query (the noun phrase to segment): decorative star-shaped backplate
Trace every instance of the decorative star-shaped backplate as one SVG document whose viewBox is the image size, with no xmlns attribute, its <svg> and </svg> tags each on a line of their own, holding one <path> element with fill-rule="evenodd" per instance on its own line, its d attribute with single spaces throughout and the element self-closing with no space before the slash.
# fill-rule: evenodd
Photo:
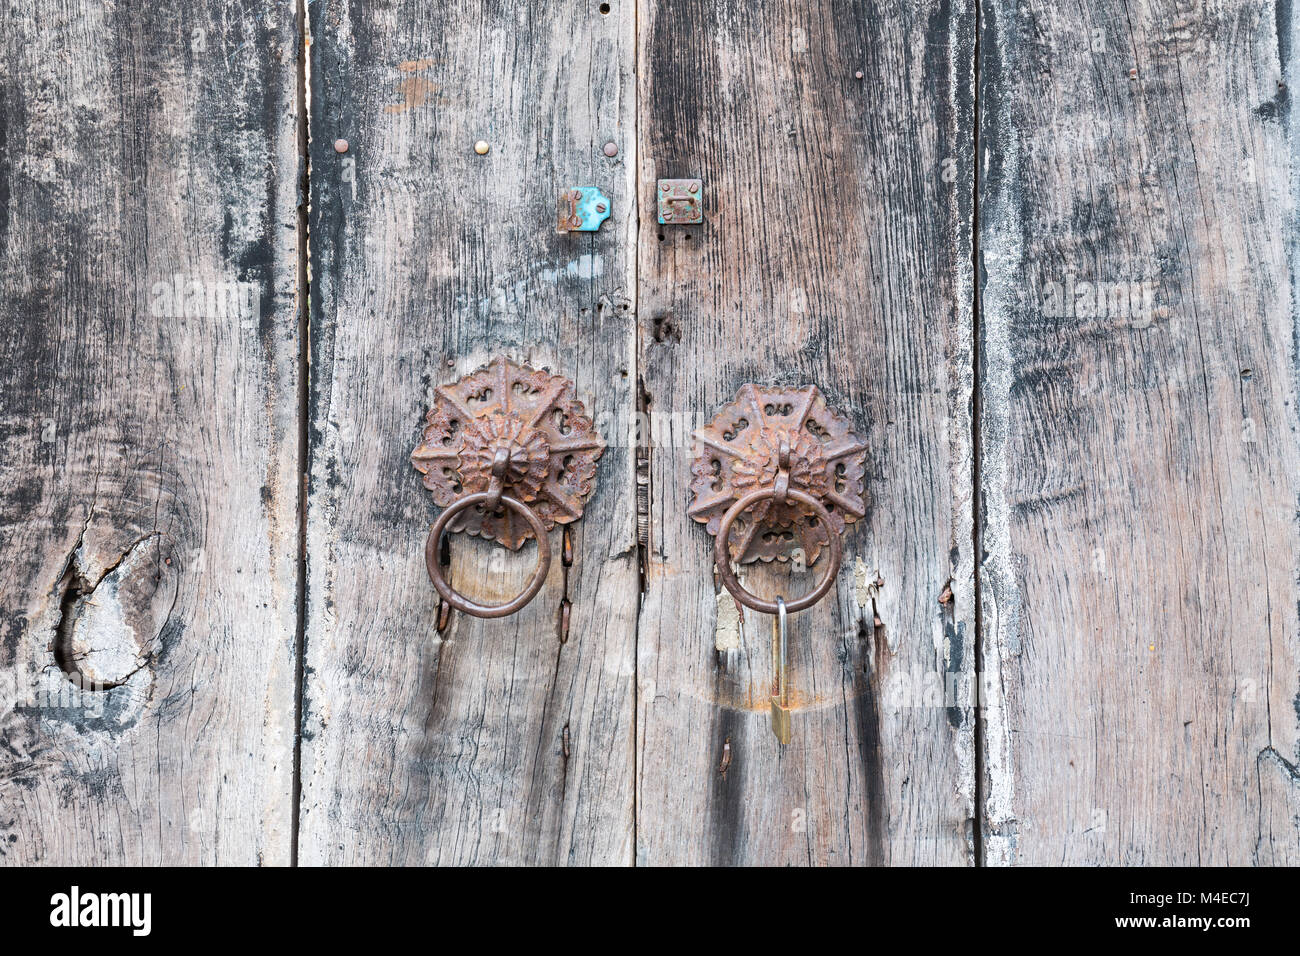
<svg viewBox="0 0 1300 956">
<path fill-rule="evenodd" d="M 687 512 L 716 536 L 721 518 L 736 500 L 753 491 L 775 486 L 782 442 L 789 448 L 789 485 L 821 499 L 831 516 L 831 529 L 813 520 L 803 507 L 793 502 L 762 501 L 736 520 L 730 543 L 733 562 L 789 560 L 799 551 L 808 565 L 814 563 L 827 542 L 827 533 L 836 534 L 865 514 L 863 481 L 867 447 L 851 431 L 849 419 L 830 408 L 816 386 L 786 389 L 745 384 L 709 425 L 695 432 L 692 491 L 695 498 Z"/>
<path fill-rule="evenodd" d="M 530 505 L 549 529 L 578 519 L 592 490 L 597 461 L 605 448 L 569 379 L 499 358 L 453 384 L 437 387 L 421 442 L 410 458 L 439 506 L 447 507 L 460 496 L 489 490 L 496 453 L 504 448 L 510 457 L 502 481 L 504 492 Z M 515 551 L 534 534 L 524 521 L 508 508 L 492 513 L 481 507 L 468 509 L 452 521 L 450 530 L 493 539 Z"/>
</svg>

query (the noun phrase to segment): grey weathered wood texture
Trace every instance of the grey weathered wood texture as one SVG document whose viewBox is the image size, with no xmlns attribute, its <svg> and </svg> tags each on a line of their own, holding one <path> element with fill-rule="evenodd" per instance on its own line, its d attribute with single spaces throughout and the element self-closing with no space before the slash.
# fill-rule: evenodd
<svg viewBox="0 0 1300 956">
<path fill-rule="evenodd" d="M 945 678 L 972 669 L 974 595 L 971 504 L 973 11 L 940 3 L 726 3 L 644 0 L 639 4 L 640 164 L 639 337 L 643 398 L 655 427 L 648 453 L 650 516 L 646 589 L 638 637 L 638 861 L 647 864 L 964 864 L 973 858 L 973 710 L 968 701 L 942 699 Z M 739 636 L 719 633 L 719 603 L 712 573 L 712 538 L 688 516 L 692 426 L 704 423 L 746 383 L 819 386 L 833 405 L 850 414 L 868 445 L 869 515 L 849 529 L 840 584 L 822 603 L 791 617 L 793 680 L 799 699 L 791 745 L 780 748 L 768 728 L 771 617 L 746 612 Z M 690 176 L 704 179 L 706 222 L 695 226 L 653 226 L 655 179 Z M 747 585 L 762 594 L 802 594 L 822 568 L 792 575 L 785 564 L 751 572 Z M 954 600 L 939 603 L 950 581 Z M 913 691 L 937 685 L 937 697 Z"/>
<path fill-rule="evenodd" d="M 633 10 L 625 3 L 609 14 L 567 2 L 350 5 L 312 4 L 312 334 L 311 445 L 300 849 L 303 863 L 630 863 L 633 851 L 635 617 L 638 581 L 632 448 L 626 439 L 635 386 Z M 441 638 L 435 631 L 438 603 L 423 566 L 423 542 L 437 510 L 409 461 L 435 387 L 470 372 L 499 353 L 571 377 L 609 442 L 586 513 L 572 531 L 574 561 L 565 582 L 560 559 L 536 600 L 514 616 L 488 622 L 455 613 Z M 460 534 L 451 543 L 451 582 L 476 597 L 500 601 L 521 588 L 534 547 L 501 561 L 500 548 Z M 613 214 L 597 234 L 555 234 L 556 192 L 575 185 L 600 185 L 613 201 Z M 560 641 L 560 609 L 566 594 L 572 606 L 569 640 Z M 333 151 L 339 137 L 350 141 L 346 157 Z M 618 157 L 603 156 L 606 141 L 618 143 Z M 475 155 L 478 139 L 491 145 L 488 155 Z"/>
<path fill-rule="evenodd" d="M 7 864 L 283 864 L 291 861 L 298 533 L 297 303 L 297 34 L 291 10 L 234 0 L 199 6 L 36 2 L 0 8 L 0 439 L 0 860 Z"/>
<path fill-rule="evenodd" d="M 305 10 L 233 0 L 197 7 L 35 1 L 0 15 L 0 863 L 1295 864 L 1300 861 L 1300 451 L 1297 420 L 1295 20 L 1289 2 L 981 3 L 885 2 L 643 0 L 305 4 Z M 409 461 L 434 391 L 500 354 L 571 376 L 608 442 L 593 499 L 537 599 L 518 615 L 490 623 L 453 614 L 442 634 L 421 551 L 435 508 Z M 819 386 L 868 441 L 869 514 L 847 533 L 846 564 L 831 598 L 793 617 L 794 739 L 782 750 L 768 731 L 769 619 L 736 611 L 712 579 L 712 539 L 688 516 L 692 432 L 747 383 Z M 452 583 L 491 600 L 521 587 L 531 559 L 458 535 L 449 544 Z M 614 199 L 613 217 L 593 236 L 552 232 L 557 190 L 596 184 Z M 707 222 L 694 228 L 656 225 L 653 184 L 666 175 L 703 177 Z M 746 572 L 755 591 L 795 593 L 813 577 L 770 566 Z M 300 295 L 311 258 L 310 339 Z M 309 172 L 310 237 L 299 215 Z"/>
<path fill-rule="evenodd" d="M 1295 124 L 1292 108 L 1297 30 L 1290 3 L 992 3 L 983 5 L 981 199 L 982 337 L 983 667 L 992 690 L 984 720 L 986 854 L 988 863 L 1295 865 L 1300 859 L 1300 790 L 1298 786 L 1297 503 Z"/>
</svg>

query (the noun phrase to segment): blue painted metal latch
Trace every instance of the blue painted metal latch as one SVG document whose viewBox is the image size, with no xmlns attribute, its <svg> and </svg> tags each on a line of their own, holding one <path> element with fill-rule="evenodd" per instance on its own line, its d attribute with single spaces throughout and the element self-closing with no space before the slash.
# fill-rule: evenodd
<svg viewBox="0 0 1300 956">
<path fill-rule="evenodd" d="M 560 193 L 557 202 L 556 232 L 561 233 L 581 231 L 590 232 L 597 231 L 605 219 L 610 215 L 611 201 L 596 187 L 587 186 L 568 189 Z"/>
</svg>

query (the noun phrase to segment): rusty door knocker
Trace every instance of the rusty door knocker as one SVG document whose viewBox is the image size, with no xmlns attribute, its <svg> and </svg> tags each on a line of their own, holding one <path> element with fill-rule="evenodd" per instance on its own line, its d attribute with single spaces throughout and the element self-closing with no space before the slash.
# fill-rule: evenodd
<svg viewBox="0 0 1300 956">
<path fill-rule="evenodd" d="M 773 729 L 783 744 L 789 741 L 789 694 L 786 678 L 786 613 L 806 609 L 822 598 L 833 586 L 842 564 L 842 536 L 846 526 L 865 515 L 863 480 L 867 446 L 852 433 L 849 419 L 829 407 L 816 386 L 788 389 L 745 384 L 709 425 L 695 432 L 692 491 L 694 499 L 687 513 L 714 535 L 714 560 L 719 579 L 738 602 L 754 610 L 778 616 L 773 640 L 774 690 L 772 697 Z M 800 598 L 766 600 L 743 588 L 732 564 L 794 560 L 798 556 L 810 568 L 825 552 L 830 556 L 814 588 Z"/>
<path fill-rule="evenodd" d="M 538 593 L 549 572 L 551 552 L 547 534 L 554 526 L 578 520 L 593 489 L 597 461 L 605 447 L 569 379 L 498 357 L 487 366 L 435 391 L 435 404 L 427 414 L 422 440 L 410 457 L 437 504 L 445 508 L 431 528 L 424 551 L 430 581 L 447 604 L 469 614 L 486 618 L 502 617 L 521 609 Z M 499 604 L 478 603 L 453 589 L 442 574 L 438 552 L 443 533 L 449 530 L 491 539 L 514 551 L 532 537 L 538 542 L 538 565 L 523 591 L 510 601 Z"/>
</svg>

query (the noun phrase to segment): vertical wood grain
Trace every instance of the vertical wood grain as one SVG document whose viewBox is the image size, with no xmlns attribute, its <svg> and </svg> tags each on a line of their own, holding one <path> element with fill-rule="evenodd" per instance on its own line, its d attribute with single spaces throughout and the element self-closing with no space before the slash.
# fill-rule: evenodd
<svg viewBox="0 0 1300 956">
<path fill-rule="evenodd" d="M 647 582 L 638 635 L 638 861 L 648 864 L 966 864 L 972 859 L 973 713 L 963 686 L 973 671 L 973 582 L 971 477 L 973 9 L 950 3 L 703 3 L 690 0 L 640 0 L 639 335 L 643 396 L 651 421 Z M 746 612 L 739 631 L 712 579 L 712 538 L 688 516 L 692 428 L 704 423 L 746 383 L 819 386 L 868 443 L 869 515 L 849 529 L 839 586 L 820 604 L 791 618 L 793 680 L 806 703 L 795 710 L 792 744 L 781 749 L 768 729 L 770 618 Z M 659 177 L 702 177 L 706 220 L 701 226 L 655 226 L 654 190 Z M 749 585 L 765 594 L 804 592 L 812 577 L 766 568 L 750 574 Z"/>
<path fill-rule="evenodd" d="M 976 12 L 969 4 L 678 0 L 311 4 L 311 373 L 305 423 L 299 409 L 299 37 L 292 8 L 223 0 L 205 10 L 36 1 L 0 20 L 0 587 L 0 864 L 282 864 L 292 862 L 295 693 L 302 690 L 298 859 L 305 864 L 1282 864 L 1300 863 L 1300 449 L 1297 444 L 1295 21 L 1288 0 L 981 4 L 979 118 L 973 101 Z M 571 377 L 608 443 L 586 513 L 535 602 L 512 618 L 486 622 L 454 614 L 441 635 L 421 552 L 435 508 L 409 461 L 433 392 L 500 353 Z M 692 432 L 748 383 L 819 386 L 868 442 L 868 516 L 850 529 L 839 585 L 821 605 L 793 617 L 794 741 L 781 749 L 768 730 L 769 618 L 737 610 L 711 575 L 712 538 L 688 516 Z M 452 582 L 481 598 L 500 599 L 522 586 L 532 558 L 458 535 L 450 542 Z M 577 184 L 601 186 L 614 206 L 599 234 L 555 235 L 555 193 Z M 706 223 L 666 228 L 655 223 L 656 178 L 702 177 Z M 804 591 L 815 577 L 773 566 L 745 572 L 757 592 Z M 299 426 L 310 454 L 305 520 L 299 510 Z M 977 157 L 979 314 L 971 266 Z M 306 657 L 296 685 L 295 628 L 301 599 Z M 307 593 L 298 593 L 299 532 L 306 534 Z M 984 669 L 976 739 L 975 653 Z"/>
<path fill-rule="evenodd" d="M 635 376 L 633 9 L 630 3 L 531 3 L 351 4 L 320 0 L 312 5 L 312 387 L 301 831 L 302 863 L 629 863 L 633 853 L 633 711 L 637 574 L 632 458 L 627 439 Z M 437 510 L 409 461 L 436 386 L 452 382 L 500 354 L 569 376 L 608 443 L 586 513 L 572 528 L 574 561 L 566 576 L 572 618 L 567 643 L 558 632 L 565 577 L 559 559 L 535 601 L 509 618 L 487 621 L 456 614 L 444 635 L 436 633 L 438 597 L 426 577 L 422 546 Z M 451 540 L 451 581 L 471 596 L 498 601 L 522 588 L 535 548 L 506 556 L 495 546 L 460 534 Z M 596 234 L 555 234 L 555 202 L 559 189 L 597 185 L 613 200 L 612 216 Z M 346 155 L 334 151 L 336 138 L 349 140 Z M 491 144 L 486 156 L 473 151 L 478 139 Z"/>
<path fill-rule="evenodd" d="M 0 371 L 0 864 L 277 864 L 291 859 L 297 537 L 297 156 L 295 92 L 298 44 L 292 8 L 233 0 L 190 6 L 33 2 L 0 11 Z"/>
<path fill-rule="evenodd" d="M 984 844 L 991 864 L 1295 865 L 1300 856 L 1297 564 L 1296 230 L 1295 23 L 1290 2 L 1053 3 L 983 3 L 981 239 L 982 300 L 983 662 L 992 688 L 985 723 Z"/>
</svg>

